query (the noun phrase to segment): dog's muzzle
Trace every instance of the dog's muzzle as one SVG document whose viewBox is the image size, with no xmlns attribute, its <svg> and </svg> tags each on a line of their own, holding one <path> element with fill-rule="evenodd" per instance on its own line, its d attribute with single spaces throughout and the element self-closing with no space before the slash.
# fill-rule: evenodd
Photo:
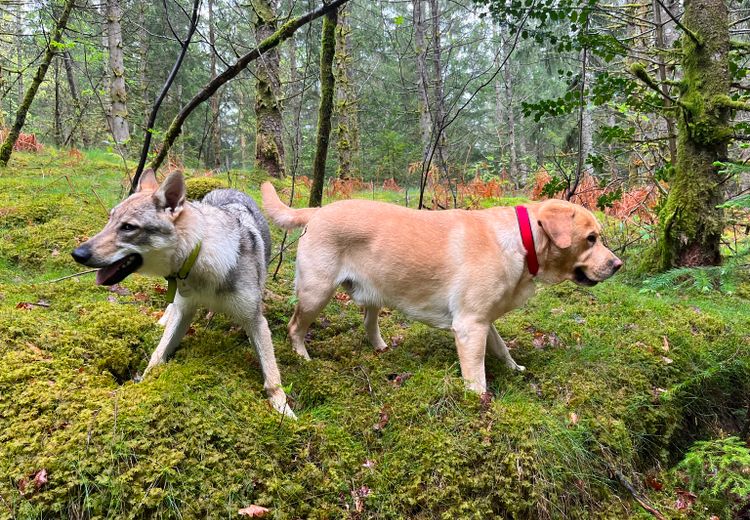
<svg viewBox="0 0 750 520">
<path fill-rule="evenodd" d="M 86 243 L 77 248 L 71 253 L 73 258 L 77 262 L 90 267 L 99 267 L 96 276 L 96 283 L 99 285 L 113 285 L 121 281 L 141 267 L 143 263 L 141 255 L 136 253 L 130 254 L 111 263 L 105 264 L 100 261 L 95 260 L 91 249 Z"/>
</svg>

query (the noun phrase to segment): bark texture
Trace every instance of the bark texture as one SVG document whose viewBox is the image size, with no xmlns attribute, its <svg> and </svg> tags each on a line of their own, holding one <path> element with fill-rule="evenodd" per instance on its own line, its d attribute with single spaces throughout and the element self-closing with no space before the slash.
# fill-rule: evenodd
<svg viewBox="0 0 750 520">
<path fill-rule="evenodd" d="M 127 97 L 124 73 L 123 48 L 121 24 L 122 12 L 119 0 L 107 0 L 107 36 L 109 56 L 110 90 L 110 98 L 111 104 L 109 118 L 114 141 L 119 144 L 127 142 L 130 138 L 127 116 Z"/>
<path fill-rule="evenodd" d="M 61 43 L 63 33 L 67 25 L 68 19 L 74 4 L 74 0 L 66 0 L 65 4 L 59 18 L 56 22 L 55 27 L 51 35 L 50 42 L 47 46 L 41 62 L 28 89 L 25 94 L 22 102 L 17 111 L 14 123 L 9 132 L 0 150 L 0 167 L 6 167 L 12 154 L 13 148 L 19 136 L 29 110 L 37 93 L 39 88 L 45 77 L 55 53 L 55 48 Z"/>
<path fill-rule="evenodd" d="M 349 19 L 349 9 L 347 5 L 338 12 L 338 24 L 336 30 L 335 76 L 336 96 L 335 111 L 337 115 L 336 138 L 336 147 L 338 155 L 338 162 L 337 177 L 344 179 L 358 177 L 359 173 L 359 156 L 360 144 L 356 94 L 352 79 L 351 25 Z"/>
<path fill-rule="evenodd" d="M 207 161 L 214 169 L 218 170 L 221 166 L 221 143 L 220 120 L 220 95 L 218 93 L 211 97 L 210 105 L 212 118 L 211 123 L 211 151 L 210 156 L 212 160 L 210 164 L 207 155 Z M 211 79 L 215 78 L 217 74 L 217 58 L 215 46 L 215 24 L 213 6 L 214 8 L 214 0 L 209 0 L 208 3 L 209 44 L 211 48 L 210 66 L 211 70 Z"/>
<path fill-rule="evenodd" d="M 728 57 L 730 48 L 727 4 L 722 0 L 686 0 L 682 22 L 699 40 L 699 44 L 686 34 L 682 36 L 682 54 L 681 63 L 684 76 L 679 103 L 677 162 L 674 174 L 670 180 L 670 191 L 666 202 L 660 213 L 660 229 L 654 256 L 655 267 L 660 270 L 681 266 L 715 265 L 720 263 L 720 239 L 724 223 L 722 210 L 717 208 L 722 199 L 719 178 L 714 162 L 726 158 L 728 144 L 732 135 L 730 123 L 730 75 L 728 69 Z"/>
<path fill-rule="evenodd" d="M 283 125 L 280 105 L 279 56 L 278 50 L 274 47 L 264 54 L 258 62 L 255 73 L 257 79 L 255 100 L 256 126 L 255 165 L 275 177 L 284 177 L 284 148 L 282 136 Z M 276 31 L 277 22 L 273 0 L 252 0 L 252 6 L 255 13 L 255 33 L 256 39 L 259 43 L 271 37 Z"/>
<path fill-rule="evenodd" d="M 322 205 L 322 196 L 331 127 L 331 120 L 335 83 L 333 69 L 336 41 L 335 35 L 337 22 L 337 13 L 335 10 L 324 15 L 320 56 L 321 88 L 316 145 L 316 149 L 313 164 L 313 182 L 311 189 L 309 204 L 310 207 Z"/>
</svg>

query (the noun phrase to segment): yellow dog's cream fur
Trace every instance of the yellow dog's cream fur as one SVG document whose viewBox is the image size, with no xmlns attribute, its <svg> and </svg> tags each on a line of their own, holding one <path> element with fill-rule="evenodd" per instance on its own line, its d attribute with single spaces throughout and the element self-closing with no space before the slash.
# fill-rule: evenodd
<svg viewBox="0 0 750 520">
<path fill-rule="evenodd" d="M 270 182 L 261 187 L 264 209 L 277 226 L 289 229 L 307 226 L 298 246 L 296 269 L 296 287 L 298 302 L 288 327 L 293 348 L 302 357 L 309 359 L 304 340 L 308 328 L 340 285 L 365 309 L 365 327 L 369 340 L 376 349 L 386 348 L 377 323 L 379 309 L 383 306 L 395 307 L 414 319 L 454 332 L 462 374 L 469 388 L 479 393 L 486 392 L 484 360 L 487 347 L 512 369 L 525 370 L 516 364 L 492 323 L 501 316 L 524 303 L 534 292 L 533 278 L 526 266 L 526 255 L 514 209 L 507 207 L 478 210 L 417 211 L 390 204 L 361 200 L 339 201 L 321 208 L 291 209 L 281 201 Z M 550 283 L 572 280 L 583 285 L 592 285 L 613 275 L 623 263 L 600 241 L 600 226 L 593 215 L 583 207 L 559 199 L 527 204 L 540 268 L 537 279 Z"/>
</svg>

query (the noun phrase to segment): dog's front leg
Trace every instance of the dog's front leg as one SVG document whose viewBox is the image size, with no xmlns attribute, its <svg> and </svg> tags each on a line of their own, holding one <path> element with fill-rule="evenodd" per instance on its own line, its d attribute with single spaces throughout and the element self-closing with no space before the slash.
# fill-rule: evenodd
<svg viewBox="0 0 750 520">
<path fill-rule="evenodd" d="M 187 331 L 196 311 L 196 306 L 191 302 L 178 294 L 174 303 L 169 306 L 169 316 L 165 326 L 164 333 L 155 351 L 153 352 L 148 365 L 144 372 L 143 377 L 154 367 L 164 362 L 174 351 Z"/>
<path fill-rule="evenodd" d="M 467 388 L 479 394 L 486 392 L 485 366 L 485 356 L 488 333 L 488 324 L 472 318 L 454 319 L 452 328 L 455 338 L 462 376 L 465 381 Z"/>
<path fill-rule="evenodd" d="M 525 370 L 525 366 L 517 364 L 512 357 L 506 344 L 497 331 L 494 324 L 489 326 L 489 331 L 487 340 L 487 344 L 494 355 L 505 362 L 506 366 L 512 370 L 523 371 Z"/>
<path fill-rule="evenodd" d="M 245 330 L 256 349 L 264 378 L 264 386 L 270 402 L 273 408 L 279 412 L 291 418 L 297 418 L 287 403 L 286 395 L 281 385 L 281 379 L 275 356 L 271 333 L 265 318 L 259 311 L 253 321 L 245 325 Z"/>
</svg>

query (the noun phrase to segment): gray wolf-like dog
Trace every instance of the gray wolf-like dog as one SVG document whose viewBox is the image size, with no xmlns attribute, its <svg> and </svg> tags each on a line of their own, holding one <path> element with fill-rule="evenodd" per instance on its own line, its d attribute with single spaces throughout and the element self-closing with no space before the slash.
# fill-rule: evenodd
<svg viewBox="0 0 750 520">
<path fill-rule="evenodd" d="M 565 201 L 549 200 L 516 208 L 502 207 L 480 210 L 418 211 L 390 204 L 361 200 L 339 201 L 320 208 L 291 209 L 283 203 L 270 183 L 261 186 L 264 209 L 274 224 L 286 229 L 306 227 L 299 241 L 296 262 L 296 290 L 298 301 L 288 328 L 293 347 L 300 356 L 310 359 L 304 343 L 307 330 L 340 284 L 365 311 L 364 324 L 369 341 L 378 351 L 386 348 L 377 321 L 381 306 L 395 307 L 411 317 L 434 326 L 453 331 L 463 378 L 470 389 L 482 394 L 486 391 L 485 354 L 487 348 L 512 369 L 525 370 L 514 359 L 492 323 L 507 312 L 522 305 L 534 292 L 534 276 L 548 284 L 571 280 L 581 285 L 591 286 L 611 277 L 623 264 L 601 241 L 601 226 L 586 208 Z"/>
<path fill-rule="evenodd" d="M 274 409 L 289 416 L 294 416 L 287 403 L 275 357 L 271 334 L 266 320 L 262 313 L 262 297 L 271 250 L 270 232 L 266 221 L 252 198 L 236 190 L 223 189 L 210 192 L 201 202 L 187 202 L 183 176 L 178 173 L 170 174 L 160 186 L 152 170 L 143 173 L 136 192 L 111 210 L 109 221 L 103 230 L 74 250 L 72 256 L 78 263 L 97 268 L 96 284 L 112 285 L 121 281 L 133 272 L 167 278 L 172 289 L 167 294 L 175 297 L 160 322 L 166 329 L 143 375 L 164 361 L 172 354 L 187 331 L 199 305 L 227 314 L 242 326 L 256 348 L 264 378 L 264 387 Z"/>
</svg>

